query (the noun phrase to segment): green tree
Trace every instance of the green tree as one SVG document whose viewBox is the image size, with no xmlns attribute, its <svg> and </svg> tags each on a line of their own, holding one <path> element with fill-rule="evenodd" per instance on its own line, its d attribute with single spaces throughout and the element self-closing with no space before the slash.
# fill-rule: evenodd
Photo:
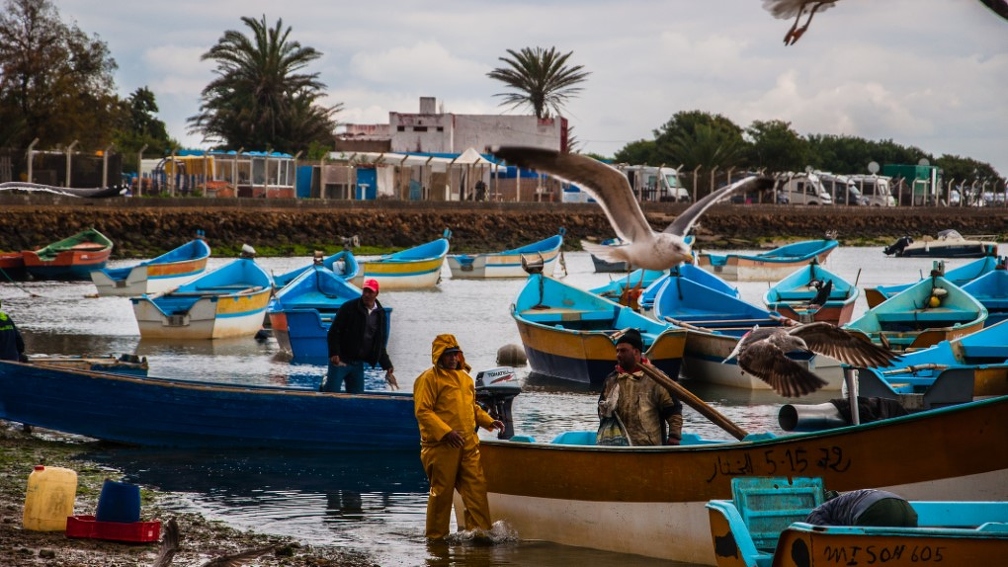
<svg viewBox="0 0 1008 567">
<path fill-rule="evenodd" d="M 637 140 L 628 144 L 614 154 L 614 158 L 617 162 L 635 165 L 657 165 L 663 162 L 658 155 L 657 143 L 653 140 Z"/>
<path fill-rule="evenodd" d="M 662 163 L 680 165 L 689 170 L 699 166 L 704 169 L 711 170 L 716 167 L 721 171 L 744 166 L 747 146 L 742 136 L 742 129 L 724 116 L 698 111 L 684 111 L 678 113 L 658 130 L 654 131 L 657 148 L 657 156 Z M 697 184 L 697 189 L 702 193 L 711 189 L 709 176 L 701 176 Z"/>
<path fill-rule="evenodd" d="M 120 118 L 121 107 L 115 93 L 113 74 L 117 66 L 105 43 L 96 37 L 90 37 L 76 26 L 63 23 L 55 5 L 48 0 L 6 0 L 0 19 L 0 134 L 0 144 L 26 149 L 33 138 L 37 137 L 41 148 L 66 145 L 77 139 L 81 148 L 99 148 L 107 146 L 113 134 L 108 125 L 116 123 Z"/>
<path fill-rule="evenodd" d="M 179 146 L 178 142 L 169 137 L 165 123 L 155 116 L 159 110 L 154 93 L 144 86 L 134 91 L 127 100 L 122 102 L 123 111 L 121 124 L 117 125 L 114 141 L 116 149 L 125 156 L 123 170 L 134 172 L 137 165 L 132 158 L 140 152 L 142 147 L 146 156 L 163 156 Z"/>
<path fill-rule="evenodd" d="M 778 120 L 755 121 L 745 130 L 750 142 L 748 149 L 748 161 L 750 165 L 758 169 L 765 169 L 769 172 L 793 171 L 803 169 L 808 162 L 808 144 L 798 133 L 791 129 L 790 123 Z"/>
<path fill-rule="evenodd" d="M 540 119 L 551 117 L 551 113 L 562 117 L 564 104 L 583 90 L 580 86 L 591 73 L 584 70 L 582 65 L 568 65 L 568 61 L 573 53 L 560 54 L 554 46 L 547 50 L 540 47 L 532 48 L 525 47 L 519 51 L 507 50 L 510 56 L 498 58 L 507 66 L 493 69 L 487 76 L 502 82 L 513 91 L 494 94 L 504 99 L 501 105 L 509 105 L 514 108 L 526 105 L 532 108 L 535 116 Z"/>
<path fill-rule="evenodd" d="M 206 141 L 217 144 L 220 149 L 257 148 L 294 153 L 308 149 L 314 143 L 332 145 L 336 114 L 342 105 L 326 107 L 319 104 L 325 86 L 318 78 L 320 74 L 303 72 L 321 53 L 290 39 L 291 27 L 283 28 L 282 18 L 273 27 L 268 29 L 264 15 L 260 20 L 242 16 L 241 21 L 249 28 L 251 35 L 247 36 L 238 31 L 228 30 L 211 49 L 202 55 L 201 59 L 216 61 L 216 78 L 203 89 L 200 113 L 188 119 L 191 132 L 202 134 Z"/>
</svg>

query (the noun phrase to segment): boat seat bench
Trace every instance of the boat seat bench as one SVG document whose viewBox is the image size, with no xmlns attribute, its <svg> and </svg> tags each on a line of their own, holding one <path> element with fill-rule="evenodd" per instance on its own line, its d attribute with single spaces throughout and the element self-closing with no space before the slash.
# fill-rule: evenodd
<svg viewBox="0 0 1008 567">
<path fill-rule="evenodd" d="M 924 311 L 919 311 L 884 313 L 878 313 L 877 318 L 880 323 L 895 323 L 916 322 L 941 323 L 941 326 L 950 326 L 954 324 L 962 324 L 971 322 L 977 319 L 978 312 L 967 310 L 935 308 Z"/>
</svg>

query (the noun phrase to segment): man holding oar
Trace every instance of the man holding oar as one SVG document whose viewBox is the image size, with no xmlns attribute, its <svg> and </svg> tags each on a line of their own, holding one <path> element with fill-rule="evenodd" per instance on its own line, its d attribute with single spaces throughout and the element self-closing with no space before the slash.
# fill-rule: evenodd
<svg viewBox="0 0 1008 567">
<path fill-rule="evenodd" d="M 640 333 L 635 329 L 628 329 L 617 341 L 616 348 L 617 368 L 604 381 L 599 403 L 599 414 L 603 427 L 610 418 L 618 421 L 623 428 L 630 445 L 680 445 L 681 433 L 683 423 L 681 402 L 671 395 L 669 391 L 650 378 L 641 367 L 643 343 Z M 598 444 L 627 444 L 617 436 L 599 435 Z"/>
</svg>

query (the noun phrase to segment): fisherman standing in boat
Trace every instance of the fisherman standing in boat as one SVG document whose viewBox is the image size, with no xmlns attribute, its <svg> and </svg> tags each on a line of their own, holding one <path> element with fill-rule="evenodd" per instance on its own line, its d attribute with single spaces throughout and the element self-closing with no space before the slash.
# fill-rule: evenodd
<svg viewBox="0 0 1008 567">
<path fill-rule="evenodd" d="M 682 404 L 663 387 L 647 376 L 641 371 L 643 343 L 640 333 L 635 329 L 630 329 L 621 335 L 616 344 L 617 368 L 604 381 L 598 405 L 601 427 L 597 442 L 601 444 L 624 445 L 679 445 L 681 441 L 682 419 Z M 615 421 L 625 432 L 625 436 L 603 434 L 603 430 L 610 421 Z"/>
<path fill-rule="evenodd" d="M 10 316 L 5 312 L 0 309 L 0 359 L 5 360 L 26 362 L 27 358 L 25 354 L 25 344 L 22 336 Z"/>
<path fill-rule="evenodd" d="M 432 367 L 425 371 L 414 381 L 414 394 L 415 413 L 421 436 L 421 462 L 429 480 L 430 488 L 427 506 L 425 535 L 430 540 L 441 540 L 449 534 L 454 491 L 459 491 L 465 507 L 465 525 L 467 529 L 490 530 L 491 524 L 486 483 L 480 459 L 479 438 L 476 432 L 477 426 L 490 430 L 504 430 L 504 423 L 494 419 L 476 403 L 474 381 L 468 373 L 470 369 L 454 336 L 450 334 L 442 334 L 435 338 L 432 345 Z"/>
<path fill-rule="evenodd" d="M 386 331 L 387 327 L 386 312 L 378 300 L 379 285 L 376 279 L 366 279 L 363 284 L 361 298 L 347 301 L 341 305 L 328 330 L 327 337 L 329 359 L 328 374 L 322 390 L 338 392 L 345 380 L 347 393 L 364 393 L 364 363 L 378 365 L 385 370 L 385 378 L 391 389 L 398 389 L 391 361 L 386 349 L 387 337 Z"/>
</svg>

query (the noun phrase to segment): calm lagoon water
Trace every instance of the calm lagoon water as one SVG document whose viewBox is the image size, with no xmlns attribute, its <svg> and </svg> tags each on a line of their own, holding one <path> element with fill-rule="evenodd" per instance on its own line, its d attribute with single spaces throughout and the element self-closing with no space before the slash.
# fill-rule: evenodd
<svg viewBox="0 0 1008 567">
<path fill-rule="evenodd" d="M 308 544 L 334 544 L 368 552 L 382 565 L 553 566 L 576 564 L 637 566 L 672 564 L 634 555 L 617 554 L 517 539 L 490 548 L 460 544 L 437 550 L 425 546 L 423 532 L 427 484 L 416 455 L 346 454 L 208 453 L 112 448 L 88 456 L 124 470 L 127 479 L 172 491 L 173 505 L 182 510 L 195 510 L 236 527 L 294 537 Z M 22 330 L 31 353 L 90 355 L 134 353 L 148 358 L 151 375 L 233 383 L 274 384 L 316 389 L 326 369 L 322 366 L 291 364 L 272 338 L 185 342 L 140 340 L 130 301 L 125 298 L 98 298 L 92 283 L 28 282 L 0 284 L 3 306 Z M 525 280 L 479 281 L 453 280 L 446 265 L 438 290 L 383 292 L 378 299 L 393 310 L 389 350 L 401 389 L 411 391 L 414 378 L 431 364 L 430 343 L 436 334 L 451 333 L 457 336 L 474 371 L 495 367 L 498 348 L 521 342 L 508 308 Z M 514 402 L 516 431 L 546 440 L 567 429 L 595 429 L 597 394 L 565 384 L 544 383 L 528 377 L 526 368 L 519 370 L 524 391 Z M 880 248 L 840 248 L 833 252 L 824 266 L 862 287 L 907 282 L 930 271 L 932 259 L 886 258 Z M 688 387 L 746 430 L 779 432 L 776 416 L 783 399 L 770 392 L 753 392 L 685 383 Z M 584 289 L 601 285 L 618 275 L 595 273 L 587 253 L 565 253 L 566 282 Z M 687 407 L 685 428 L 710 437 L 728 439 L 728 435 Z M 310 257 L 259 259 L 267 269 L 280 273 L 311 262 Z M 759 304 L 768 282 L 739 283 L 744 298 Z M 380 374 L 368 379 L 368 389 L 384 389 Z M 831 395 L 815 394 L 802 403 L 825 402 Z M 947 269 L 970 260 L 946 260 Z M 854 317 L 868 307 L 861 297 Z M 213 258 L 211 269 L 230 260 Z M 115 261 L 113 267 L 136 261 Z"/>
</svg>

